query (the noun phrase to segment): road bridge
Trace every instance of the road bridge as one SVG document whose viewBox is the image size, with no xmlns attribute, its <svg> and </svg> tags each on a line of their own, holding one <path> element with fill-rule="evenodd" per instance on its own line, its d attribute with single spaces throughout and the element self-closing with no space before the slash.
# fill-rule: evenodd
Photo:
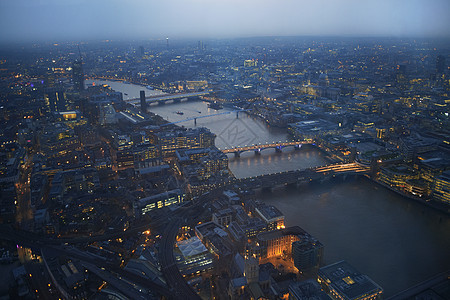
<svg viewBox="0 0 450 300">
<path fill-rule="evenodd" d="M 279 186 L 296 185 L 312 182 L 322 181 L 331 178 L 339 176 L 344 176 L 358 174 L 368 174 L 371 168 L 354 163 L 349 163 L 347 164 L 338 164 L 326 166 L 305 169 L 303 170 L 297 170 L 268 174 L 240 179 L 237 179 L 235 183 L 239 183 L 242 187 L 250 189 L 271 188 Z"/>
<path fill-rule="evenodd" d="M 170 94 L 160 95 L 146 96 L 146 101 L 148 105 L 155 103 L 162 105 L 169 101 L 178 102 L 182 101 L 181 100 L 186 98 L 187 100 L 196 98 L 202 96 L 208 95 L 211 92 L 207 91 L 203 91 L 199 92 L 185 93 Z M 140 106 L 140 98 L 133 98 L 131 99 L 124 100 L 124 101 L 131 104 L 135 106 Z"/>
<path fill-rule="evenodd" d="M 256 155 L 259 155 L 263 150 L 271 148 L 275 149 L 276 152 L 282 152 L 282 149 L 286 147 L 293 146 L 295 150 L 296 149 L 300 149 L 302 145 L 302 142 L 298 141 L 287 141 L 283 142 L 279 141 L 281 142 L 275 142 L 263 144 L 258 144 L 246 145 L 242 147 L 238 147 L 227 149 L 219 149 L 224 153 L 234 153 L 235 157 L 239 157 L 241 153 L 248 151 L 254 151 Z"/>
<path fill-rule="evenodd" d="M 164 124 L 160 126 L 166 126 L 181 123 L 194 120 L 194 125 L 197 125 L 197 119 L 207 118 L 221 115 L 225 115 L 233 113 L 236 113 L 236 118 L 240 117 L 239 116 L 239 113 L 242 112 L 248 111 L 248 109 L 237 109 L 235 110 L 218 113 L 200 116 L 188 118 L 183 120 L 173 122 Z"/>
</svg>

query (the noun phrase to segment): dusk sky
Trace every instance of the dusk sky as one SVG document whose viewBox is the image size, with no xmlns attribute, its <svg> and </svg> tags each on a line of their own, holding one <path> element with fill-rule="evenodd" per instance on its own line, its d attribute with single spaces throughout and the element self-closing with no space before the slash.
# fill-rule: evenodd
<svg viewBox="0 0 450 300">
<path fill-rule="evenodd" d="M 21 41 L 43 41 L 102 39 L 150 39 L 170 37 L 175 38 L 225 38 L 229 37 L 313 35 L 421 37 L 450 37 L 450 0 L 260 0 L 167 0 L 163 1 L 139 0 L 0 0 L 0 42 Z"/>
</svg>

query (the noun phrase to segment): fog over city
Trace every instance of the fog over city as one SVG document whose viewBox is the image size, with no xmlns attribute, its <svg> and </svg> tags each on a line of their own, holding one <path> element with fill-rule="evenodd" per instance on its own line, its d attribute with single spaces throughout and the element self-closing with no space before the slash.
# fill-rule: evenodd
<svg viewBox="0 0 450 300">
<path fill-rule="evenodd" d="M 322 35 L 341 36 L 381 36 L 404 37 L 448 37 L 450 25 L 448 14 L 450 10 L 450 1 L 444 0 L 363 0 L 319 0 L 315 1 L 293 0 L 249 0 L 245 1 L 233 0 L 207 1 L 209 0 L 186 0 L 152 1 L 136 0 L 125 1 L 115 0 L 100 0 L 96 1 L 80 0 L 42 0 L 38 1 L 19 0 L 15 1 L 0 1 L 0 42 L 44 41 L 94 39 L 119 39 L 134 38 L 139 39 L 178 38 L 220 38 L 262 36 Z"/>
</svg>

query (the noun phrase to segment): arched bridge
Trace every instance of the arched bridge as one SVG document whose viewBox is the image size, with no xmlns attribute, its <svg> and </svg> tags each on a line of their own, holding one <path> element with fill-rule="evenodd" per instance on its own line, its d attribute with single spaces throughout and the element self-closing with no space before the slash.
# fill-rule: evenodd
<svg viewBox="0 0 450 300">
<path fill-rule="evenodd" d="M 254 151 L 256 155 L 260 154 L 262 150 L 266 149 L 271 148 L 275 149 L 276 152 L 282 152 L 282 149 L 289 146 L 293 146 L 295 150 L 296 149 L 300 149 L 302 145 L 302 142 L 296 141 L 287 141 L 285 142 L 275 142 L 264 144 L 255 144 L 246 146 L 227 149 L 222 149 L 220 150 L 224 153 L 234 153 L 235 157 L 239 157 L 241 153 L 248 151 Z"/>
</svg>

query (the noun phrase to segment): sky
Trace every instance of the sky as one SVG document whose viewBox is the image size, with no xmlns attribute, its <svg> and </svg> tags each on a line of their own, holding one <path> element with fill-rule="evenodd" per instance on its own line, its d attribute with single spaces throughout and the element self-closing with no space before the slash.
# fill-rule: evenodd
<svg viewBox="0 0 450 300">
<path fill-rule="evenodd" d="M 407 37 L 450 37 L 450 0 L 214 0 L 31 0 L 0 0 L 0 42 L 73 41 L 99 39 L 155 39 L 168 37 L 173 38 L 224 38 L 266 36 L 372 36 Z"/>
</svg>

